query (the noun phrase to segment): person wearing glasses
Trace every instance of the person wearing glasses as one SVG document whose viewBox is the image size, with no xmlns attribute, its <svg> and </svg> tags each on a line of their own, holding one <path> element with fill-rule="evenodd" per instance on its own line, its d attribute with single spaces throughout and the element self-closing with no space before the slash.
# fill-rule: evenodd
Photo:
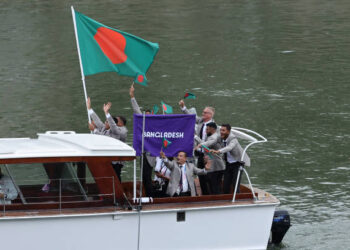
<svg viewBox="0 0 350 250">
<path fill-rule="evenodd" d="M 205 141 L 207 137 L 207 131 L 206 133 L 207 124 L 214 122 L 214 118 L 215 110 L 213 107 L 208 106 L 203 109 L 201 117 L 197 116 L 196 117 L 196 130 L 195 128 L 196 139 L 195 139 L 197 143 L 200 141 Z M 200 184 L 203 196 L 204 195 L 208 195 L 209 193 L 209 181 L 207 176 L 199 176 Z M 195 155 L 197 158 L 197 167 L 201 169 L 204 169 L 205 165 L 204 157 L 204 153 L 202 148 L 197 148 L 199 149 L 195 151 Z M 188 114 L 190 114 L 190 112 L 185 105 L 185 104 L 184 100 L 180 100 L 179 105 L 183 113 Z"/>
</svg>

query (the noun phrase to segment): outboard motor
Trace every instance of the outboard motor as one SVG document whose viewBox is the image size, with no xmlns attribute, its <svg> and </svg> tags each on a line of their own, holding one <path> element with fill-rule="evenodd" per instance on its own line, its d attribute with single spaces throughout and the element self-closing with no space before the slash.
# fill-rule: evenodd
<svg viewBox="0 0 350 250">
<path fill-rule="evenodd" d="M 273 219 L 273 221 L 271 229 L 271 234 L 270 236 L 269 243 L 278 244 L 280 244 L 283 238 L 290 227 L 291 226 L 290 221 L 290 216 L 287 210 L 280 210 L 279 211 L 275 211 Z"/>
</svg>

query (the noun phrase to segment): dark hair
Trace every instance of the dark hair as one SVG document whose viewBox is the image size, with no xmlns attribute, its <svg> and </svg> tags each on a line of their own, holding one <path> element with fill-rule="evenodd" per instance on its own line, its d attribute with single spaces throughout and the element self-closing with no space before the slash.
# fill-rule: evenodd
<svg viewBox="0 0 350 250">
<path fill-rule="evenodd" d="M 181 153 L 181 152 L 185 154 L 185 157 L 187 157 L 187 153 L 184 151 L 181 150 L 177 152 L 177 154 Z"/>
<path fill-rule="evenodd" d="M 117 117 L 112 117 L 115 123 L 118 124 L 118 120 Z"/>
<path fill-rule="evenodd" d="M 125 126 L 127 121 L 125 117 L 121 116 L 115 116 L 117 117 L 113 117 L 114 122 L 117 124 L 118 124 L 118 119 L 117 118 L 119 117 L 123 123 L 123 126 L 124 124 Z"/>
<path fill-rule="evenodd" d="M 145 113 L 150 112 L 148 113 L 152 113 L 153 112 L 149 109 L 147 109 L 146 108 Z"/>
<path fill-rule="evenodd" d="M 123 116 L 118 116 L 122 121 L 125 126 L 127 122 L 127 121 L 125 117 Z"/>
<path fill-rule="evenodd" d="M 217 126 L 215 122 L 211 122 L 209 123 L 205 126 L 210 127 L 216 129 L 217 129 Z"/>
<path fill-rule="evenodd" d="M 231 131 L 231 125 L 229 124 L 222 124 L 221 127 L 225 127 L 228 131 Z"/>
</svg>

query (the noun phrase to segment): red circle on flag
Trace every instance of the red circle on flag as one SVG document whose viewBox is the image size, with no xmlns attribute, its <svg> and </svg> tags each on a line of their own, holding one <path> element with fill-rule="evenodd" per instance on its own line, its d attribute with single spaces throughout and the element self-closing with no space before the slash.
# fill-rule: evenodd
<svg viewBox="0 0 350 250">
<path fill-rule="evenodd" d="M 113 30 L 109 29 L 105 27 L 101 27 L 99 28 L 98 28 L 96 33 L 94 36 L 94 38 L 99 45 L 104 54 L 110 59 L 113 64 L 119 64 L 123 63 L 127 60 L 127 56 L 124 52 L 126 44 L 126 40 L 124 36 L 121 34 Z"/>
<path fill-rule="evenodd" d="M 138 75 L 137 77 L 137 81 L 141 83 L 145 80 L 144 79 L 143 75 Z"/>
</svg>

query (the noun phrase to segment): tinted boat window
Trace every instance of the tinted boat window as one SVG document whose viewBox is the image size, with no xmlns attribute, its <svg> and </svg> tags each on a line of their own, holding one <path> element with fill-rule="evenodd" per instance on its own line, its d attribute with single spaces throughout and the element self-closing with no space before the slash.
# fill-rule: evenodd
<svg viewBox="0 0 350 250">
<path fill-rule="evenodd" d="M 32 163 L 30 164 L 7 164 L 7 166 L 9 170 L 17 185 L 43 185 L 47 183 L 48 183 L 48 177 L 46 173 L 42 163 Z M 5 174 L 8 174 L 5 167 L 4 168 L 4 164 L 2 168 Z"/>
<path fill-rule="evenodd" d="M 4 174 L 9 175 L 12 177 L 22 195 L 21 198 L 19 195 L 17 202 L 20 202 L 20 198 L 26 202 L 44 202 L 57 201 L 59 196 L 65 201 L 71 202 L 74 201 L 84 201 L 97 199 L 99 195 L 94 178 L 92 176 L 86 163 L 82 162 L 59 162 L 57 163 L 39 163 L 9 164 L 3 166 Z"/>
</svg>

